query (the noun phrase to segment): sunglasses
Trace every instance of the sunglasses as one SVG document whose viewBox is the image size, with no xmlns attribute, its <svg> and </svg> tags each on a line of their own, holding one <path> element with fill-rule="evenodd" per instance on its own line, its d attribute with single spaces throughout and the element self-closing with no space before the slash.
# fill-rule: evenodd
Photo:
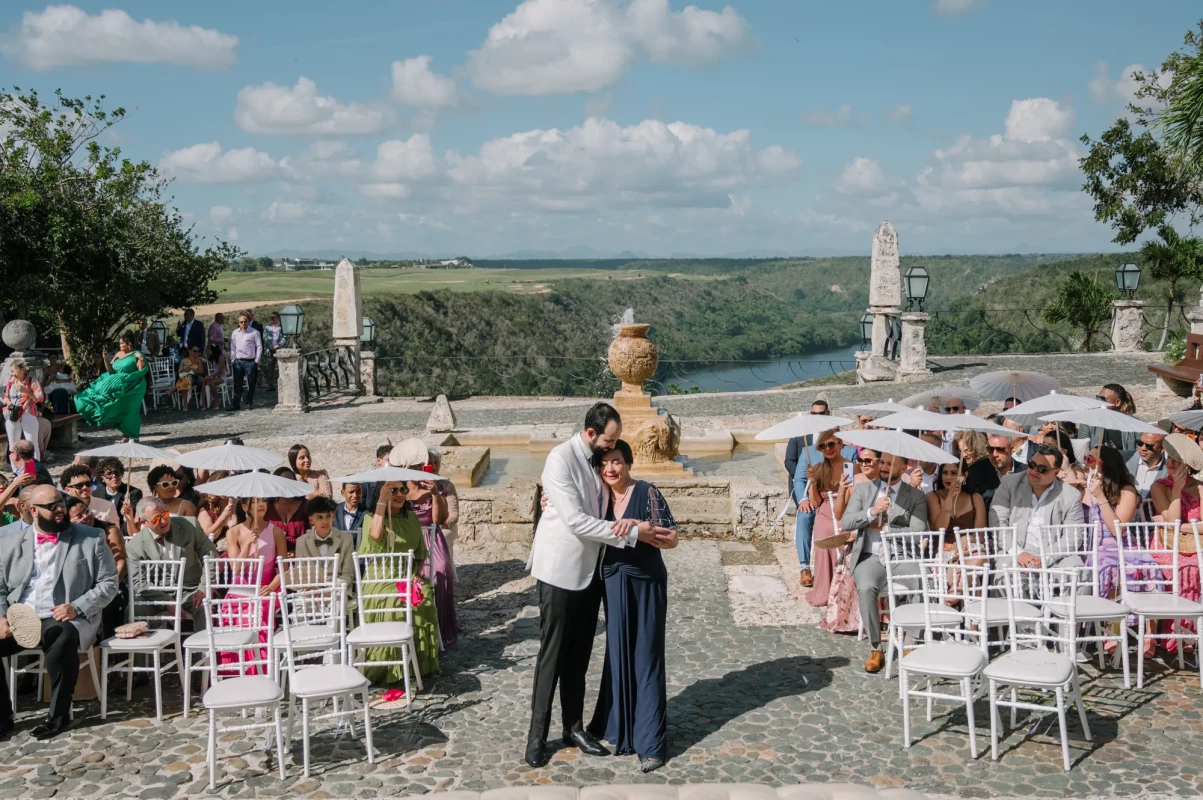
<svg viewBox="0 0 1203 800">
<path fill-rule="evenodd" d="M 66 488 L 70 490 L 81 490 L 86 488 L 90 489 L 92 484 L 85 481 L 86 482 L 81 482 L 69 484 Z"/>
<path fill-rule="evenodd" d="M 61 500 L 51 504 L 33 504 L 35 507 L 44 509 L 53 512 L 61 510 L 65 510 L 65 502 Z"/>
<path fill-rule="evenodd" d="M 1135 446 L 1139 449 L 1144 449 L 1151 450 L 1155 452 L 1162 449 L 1162 444 L 1154 444 L 1146 443 L 1142 441 L 1138 441 Z"/>
<path fill-rule="evenodd" d="M 1042 465 L 1030 464 L 1026 467 L 1030 471 L 1036 471 L 1038 474 L 1043 475 L 1056 471 L 1056 468 Z"/>
<path fill-rule="evenodd" d="M 170 512 L 165 511 L 152 517 L 147 520 L 151 525 L 160 525 L 171 518 Z"/>
<path fill-rule="evenodd" d="M 950 405 L 946 407 L 946 411 L 953 413 L 961 413 L 965 410 L 965 406 L 958 406 Z"/>
<path fill-rule="evenodd" d="M 106 471 L 99 476 L 103 479 L 113 479 L 121 477 L 117 472 L 111 471 Z"/>
<path fill-rule="evenodd" d="M 988 448 L 989 452 L 994 453 L 1006 453 L 1011 451 L 1011 447 L 999 446 L 989 446 Z"/>
<path fill-rule="evenodd" d="M 828 442 L 817 445 L 817 448 L 821 450 L 833 450 L 838 448 L 838 443 L 833 441 Z"/>
<path fill-rule="evenodd" d="M 161 481 L 156 484 L 158 487 L 165 488 L 176 488 L 179 484 L 179 480 L 177 479 L 175 480 L 167 480 Z"/>
<path fill-rule="evenodd" d="M 868 467 L 874 466 L 878 463 L 879 459 L 871 459 L 860 458 L 856 459 L 857 463 L 863 466 Z"/>
</svg>

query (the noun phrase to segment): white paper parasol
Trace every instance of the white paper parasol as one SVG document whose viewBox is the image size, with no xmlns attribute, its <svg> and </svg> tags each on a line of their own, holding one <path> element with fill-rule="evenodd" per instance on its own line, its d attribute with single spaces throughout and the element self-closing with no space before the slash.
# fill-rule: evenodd
<svg viewBox="0 0 1203 800">
<path fill-rule="evenodd" d="M 958 464 L 958 459 L 940 448 L 923 441 L 900 430 L 852 430 L 840 432 L 839 436 L 841 440 L 882 453 L 888 453 L 907 459 L 940 464 Z"/>
<path fill-rule="evenodd" d="M 1046 415 L 1055 413 L 1108 407 L 1106 403 L 1095 398 L 1054 392 L 1019 404 L 1008 410 L 1001 412 L 1003 416 L 1014 419 L 1021 424 L 1032 426 Z"/>
<path fill-rule="evenodd" d="M 913 395 L 900 401 L 901 404 L 913 408 L 928 409 L 936 405 L 942 410 L 947 406 L 950 400 L 959 400 L 968 410 L 976 410 L 980 404 L 980 398 L 977 392 L 967 387 L 956 387 L 946 386 Z"/>
<path fill-rule="evenodd" d="M 801 436 L 807 436 L 825 432 L 846 425 L 851 425 L 854 421 L 842 417 L 826 415 L 820 415 L 804 413 L 772 426 L 758 434 L 755 439 L 759 441 L 779 441 Z"/>
<path fill-rule="evenodd" d="M 148 446 L 137 442 L 127 442 L 109 445 L 81 452 L 77 455 L 96 457 L 113 457 L 125 460 L 150 460 L 159 459 L 172 461 L 178 458 L 178 454 L 165 450 Z"/>
<path fill-rule="evenodd" d="M 1107 408 L 1094 408 L 1060 412 L 1040 417 L 1041 420 L 1051 422 L 1072 422 L 1082 425 L 1087 425 L 1113 431 L 1128 431 L 1137 433 L 1164 434 L 1163 430 L 1132 416 Z"/>
<path fill-rule="evenodd" d="M 196 450 L 173 457 L 180 465 L 196 469 L 206 469 L 212 471 L 244 471 L 273 468 L 285 460 L 282 455 L 269 450 L 241 445 L 223 444 L 223 445 Z"/>
<path fill-rule="evenodd" d="M 921 409 L 911 409 L 877 419 L 871 424 L 876 427 L 907 430 L 958 431 L 968 430 L 1011 437 L 1018 437 L 1026 435 L 969 414 L 940 414 Z"/>
<path fill-rule="evenodd" d="M 384 466 L 371 470 L 347 476 L 331 478 L 331 482 L 342 483 L 369 483 L 407 481 L 419 482 L 426 481 L 448 480 L 437 474 L 402 467 Z"/>
<path fill-rule="evenodd" d="M 857 415 L 870 415 L 877 417 L 908 410 L 912 407 L 896 403 L 891 399 L 885 402 L 875 403 L 842 407 L 839 410 L 847 412 L 851 412 Z"/>
<path fill-rule="evenodd" d="M 1203 410 L 1184 410 L 1169 415 L 1166 419 L 1170 422 L 1180 427 L 1196 431 L 1203 430 Z"/>
<path fill-rule="evenodd" d="M 975 376 L 969 381 L 969 385 L 983 398 L 1004 401 L 1013 397 L 1022 402 L 1034 399 L 1062 389 L 1060 382 L 1047 374 L 1036 372 L 1035 371 L 998 371 L 985 373 Z"/>
<path fill-rule="evenodd" d="M 205 494 L 222 497 L 243 498 L 296 498 L 305 497 L 313 492 L 314 488 L 311 484 L 266 473 L 253 471 L 239 474 L 201 485 L 198 490 Z"/>
</svg>

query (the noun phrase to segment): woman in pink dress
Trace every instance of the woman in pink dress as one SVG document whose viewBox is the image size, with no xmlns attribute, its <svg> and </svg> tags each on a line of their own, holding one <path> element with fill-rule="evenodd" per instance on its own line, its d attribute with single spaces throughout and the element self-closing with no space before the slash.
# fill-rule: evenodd
<svg viewBox="0 0 1203 800">
<path fill-rule="evenodd" d="M 1172 434 L 1164 440 L 1167 476 L 1155 482 L 1149 493 L 1157 515 L 1155 519 L 1169 522 L 1181 521 L 1181 531 L 1178 551 L 1179 593 L 1183 598 L 1198 602 L 1201 596 L 1200 587 L 1199 557 L 1191 523 L 1200 521 L 1203 511 L 1200 492 L 1202 486 L 1191 474 L 1203 468 L 1203 449 L 1182 434 Z M 1194 631 L 1194 622 L 1187 620 L 1161 620 L 1158 626 L 1162 634 L 1173 632 L 1178 624 L 1185 631 Z M 1169 552 L 1152 553 L 1153 558 L 1162 565 L 1165 576 L 1172 579 L 1173 556 Z M 1176 654 L 1178 641 L 1171 639 L 1163 641 L 1166 652 Z M 1189 644 L 1184 652 L 1191 653 L 1195 649 Z"/>
<path fill-rule="evenodd" d="M 259 558 L 262 563 L 261 585 L 257 596 L 268 597 L 278 590 L 280 582 L 277 566 L 277 556 L 286 554 L 285 533 L 266 519 L 268 508 L 267 500 L 262 498 L 250 498 L 239 502 L 236 509 L 238 524 L 229 529 L 226 537 L 229 544 L 227 558 L 246 559 Z M 238 653 L 219 653 L 219 664 L 238 664 Z M 250 596 L 249 592 L 235 587 L 228 590 L 227 597 Z M 268 624 L 268 604 L 263 604 L 261 610 L 263 624 Z M 267 643 L 267 631 L 260 631 L 260 643 Z M 266 661 L 266 652 L 261 652 L 257 660 Z M 252 581 L 249 575 L 245 579 L 248 584 Z M 249 674 L 256 673 L 253 668 Z"/>
<path fill-rule="evenodd" d="M 816 543 L 836 535 L 839 531 L 838 519 L 842 516 L 853 482 L 851 477 L 854 467 L 841 456 L 841 444 L 834 431 L 827 431 L 819 436 L 815 448 L 824 455 L 821 463 L 807 467 L 808 479 L 808 498 L 815 511 L 812 540 Z M 812 557 L 814 565 L 814 577 L 813 588 L 807 595 L 807 601 L 813 606 L 827 606 L 837 564 L 840 560 L 838 549 L 815 547 Z M 834 509 L 831 498 L 834 494 Z"/>
<path fill-rule="evenodd" d="M 268 506 L 266 521 L 285 532 L 286 550 L 280 550 L 281 556 L 286 552 L 290 555 L 295 552 L 296 541 L 310 527 L 307 511 L 307 501 L 301 498 L 276 498 Z M 296 481 L 296 475 L 289 467 L 279 467 L 272 473 L 277 476 Z"/>
</svg>

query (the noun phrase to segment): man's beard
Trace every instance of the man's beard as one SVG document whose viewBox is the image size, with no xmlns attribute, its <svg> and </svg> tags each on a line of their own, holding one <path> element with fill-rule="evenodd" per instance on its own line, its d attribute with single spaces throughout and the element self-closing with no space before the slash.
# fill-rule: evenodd
<svg viewBox="0 0 1203 800">
<path fill-rule="evenodd" d="M 39 517 L 36 519 L 37 527 L 45 533 L 60 533 L 68 529 L 71 523 L 69 519 L 65 518 L 60 522 L 54 516 L 47 518 Z"/>
</svg>

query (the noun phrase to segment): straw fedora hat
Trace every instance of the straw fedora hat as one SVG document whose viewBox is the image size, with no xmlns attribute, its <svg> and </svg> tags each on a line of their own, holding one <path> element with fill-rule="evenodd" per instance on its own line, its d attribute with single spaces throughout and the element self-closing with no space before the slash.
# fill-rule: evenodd
<svg viewBox="0 0 1203 800">
<path fill-rule="evenodd" d="M 410 438 L 402 441 L 393 448 L 388 457 L 388 462 L 391 466 L 400 467 L 409 467 L 426 465 L 429 461 L 430 454 L 427 445 L 419 438 Z"/>
<path fill-rule="evenodd" d="M 1163 445 L 1168 456 L 1188 466 L 1192 473 L 1203 470 L 1203 451 L 1197 443 L 1182 433 L 1173 433 L 1166 436 Z"/>
</svg>

